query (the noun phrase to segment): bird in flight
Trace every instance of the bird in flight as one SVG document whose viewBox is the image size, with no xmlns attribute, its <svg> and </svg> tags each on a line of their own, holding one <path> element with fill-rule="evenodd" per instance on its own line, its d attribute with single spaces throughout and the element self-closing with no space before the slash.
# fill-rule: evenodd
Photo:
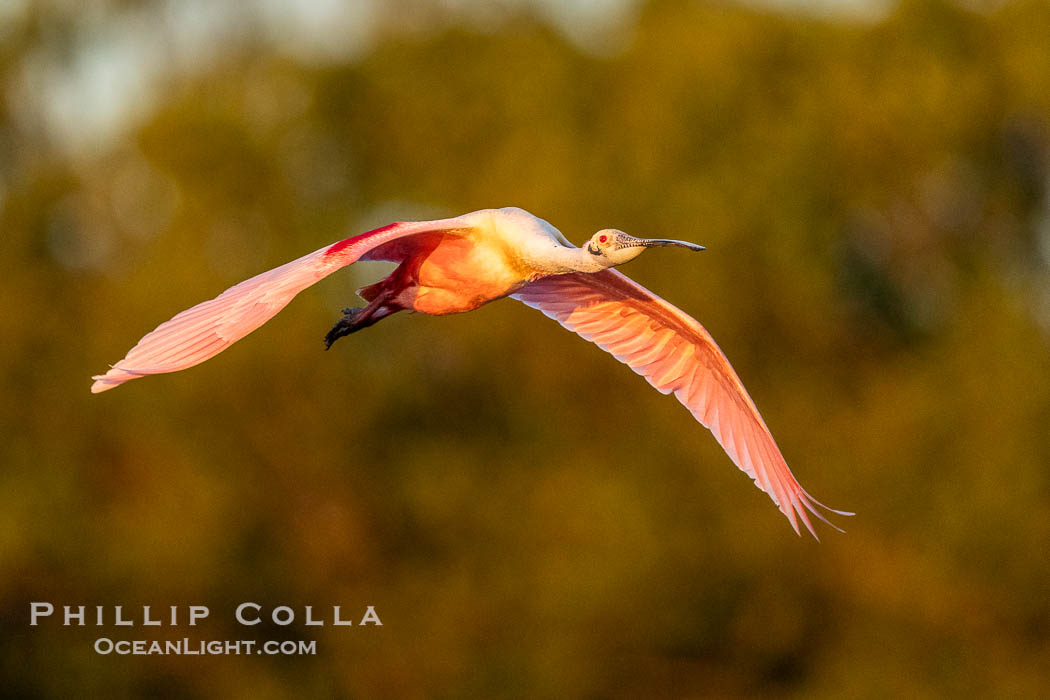
<svg viewBox="0 0 1050 700">
<path fill-rule="evenodd" d="M 91 391 L 96 394 L 142 376 L 178 371 L 210 359 L 272 318 L 299 292 L 345 266 L 360 260 L 395 262 L 399 265 L 386 277 L 357 291 L 367 305 L 346 310 L 324 339 L 326 347 L 403 309 L 438 315 L 470 311 L 506 295 L 531 306 L 615 356 L 662 393 L 673 393 L 701 424 L 708 427 L 733 462 L 768 494 L 799 534 L 799 520 L 816 537 L 808 512 L 837 529 L 817 507 L 842 515 L 853 514 L 828 508 L 809 495 L 797 482 L 742 382 L 708 332 L 692 317 L 613 269 L 652 247 L 669 246 L 698 251 L 704 247 L 678 240 L 637 238 L 615 229 L 598 230 L 582 248 L 572 245 L 555 227 L 524 210 L 514 207 L 482 210 L 452 218 L 420 222 L 397 222 L 333 244 L 237 284 L 218 296 L 179 313 L 146 335 L 105 374 L 95 376 Z"/>
</svg>

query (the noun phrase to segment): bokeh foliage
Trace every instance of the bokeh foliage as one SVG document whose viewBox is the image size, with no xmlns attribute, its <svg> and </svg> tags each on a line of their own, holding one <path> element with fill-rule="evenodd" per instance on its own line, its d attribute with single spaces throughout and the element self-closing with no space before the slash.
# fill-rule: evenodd
<svg viewBox="0 0 1050 700">
<path fill-rule="evenodd" d="M 622 45 L 588 53 L 527 12 L 485 27 L 448 19 L 440 5 L 405 4 L 428 21 L 381 26 L 370 49 L 343 62 L 313 63 L 284 56 L 261 38 L 232 45 L 204 72 L 172 81 L 146 116 L 112 145 L 70 157 L 21 118 L 9 88 L 0 106 L 2 377 L 0 503 L 0 665 L 4 686 L 27 697 L 239 696 L 556 697 L 759 695 L 819 697 L 1035 696 L 1050 686 L 1050 274 L 1050 3 L 1022 0 L 981 11 L 948 2 L 907 0 L 876 21 L 823 19 L 728 5 L 654 1 L 642 4 Z M 551 221 L 577 243 L 603 226 L 706 243 L 703 255 L 653 250 L 623 271 L 702 320 L 735 364 L 803 485 L 828 504 L 858 511 L 841 536 L 824 528 L 822 544 L 799 538 L 686 412 L 604 354 L 511 300 L 447 319 L 399 315 L 322 353 L 320 339 L 359 286 L 388 269 L 362 264 L 306 292 L 265 328 L 203 366 L 92 397 L 88 381 L 158 322 L 250 275 L 376 224 L 516 204 Z M 93 628 L 27 627 L 28 600 L 77 605 L 210 605 L 207 639 L 316 637 L 318 657 L 96 657 Z M 383 628 L 239 628 L 231 609 L 245 599 L 268 605 L 378 606 Z M 10 84 L 36 47 L 64 39 L 59 21 L 44 8 L 0 45 L 0 79 Z"/>
</svg>

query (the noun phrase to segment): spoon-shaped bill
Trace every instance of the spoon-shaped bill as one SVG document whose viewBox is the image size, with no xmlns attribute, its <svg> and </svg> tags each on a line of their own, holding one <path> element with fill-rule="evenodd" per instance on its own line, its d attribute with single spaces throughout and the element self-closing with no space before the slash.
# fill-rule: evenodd
<svg viewBox="0 0 1050 700">
<path fill-rule="evenodd" d="M 694 251 L 701 251 L 706 250 L 704 246 L 688 242 L 669 239 L 644 239 L 625 236 L 626 240 L 620 243 L 619 247 L 623 248 L 632 247 L 682 247 Z"/>
</svg>

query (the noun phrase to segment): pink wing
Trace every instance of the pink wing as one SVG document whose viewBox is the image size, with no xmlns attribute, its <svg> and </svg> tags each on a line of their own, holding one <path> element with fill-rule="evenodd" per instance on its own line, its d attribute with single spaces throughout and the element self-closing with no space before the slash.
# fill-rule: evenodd
<svg viewBox="0 0 1050 700">
<path fill-rule="evenodd" d="M 469 228 L 471 223 L 463 217 L 425 222 L 396 223 L 332 244 L 284 265 L 243 281 L 214 298 L 181 312 L 145 336 L 117 363 L 104 375 L 93 376 L 92 393 L 99 393 L 141 376 L 177 371 L 199 364 L 222 351 L 260 326 L 279 312 L 296 294 L 334 272 L 364 257 L 371 251 L 397 239 L 430 232 L 450 232 Z"/>
<path fill-rule="evenodd" d="M 835 527 L 816 509 L 817 505 L 844 516 L 853 514 L 828 508 L 809 495 L 794 478 L 765 423 L 732 367 L 707 331 L 697 321 L 618 272 L 612 269 L 592 274 L 574 273 L 547 277 L 527 285 L 511 296 L 538 310 L 607 351 L 648 380 L 660 393 L 673 393 L 700 423 L 708 427 L 736 465 L 755 480 L 756 485 L 772 497 L 798 534 L 799 528 L 797 514 L 810 532 L 817 537 L 806 511 Z"/>
</svg>

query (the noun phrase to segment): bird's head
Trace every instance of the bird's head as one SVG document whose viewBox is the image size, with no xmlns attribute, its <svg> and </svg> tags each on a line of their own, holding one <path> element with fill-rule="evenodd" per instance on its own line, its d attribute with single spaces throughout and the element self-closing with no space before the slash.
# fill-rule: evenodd
<svg viewBox="0 0 1050 700">
<path fill-rule="evenodd" d="M 647 239 L 637 238 L 615 229 L 604 229 L 595 233 L 587 242 L 583 248 L 593 257 L 595 261 L 604 267 L 613 267 L 629 261 L 637 257 L 648 247 L 656 247 L 669 246 L 686 248 L 693 251 L 704 251 L 704 246 L 682 241 L 665 239 Z"/>
</svg>

